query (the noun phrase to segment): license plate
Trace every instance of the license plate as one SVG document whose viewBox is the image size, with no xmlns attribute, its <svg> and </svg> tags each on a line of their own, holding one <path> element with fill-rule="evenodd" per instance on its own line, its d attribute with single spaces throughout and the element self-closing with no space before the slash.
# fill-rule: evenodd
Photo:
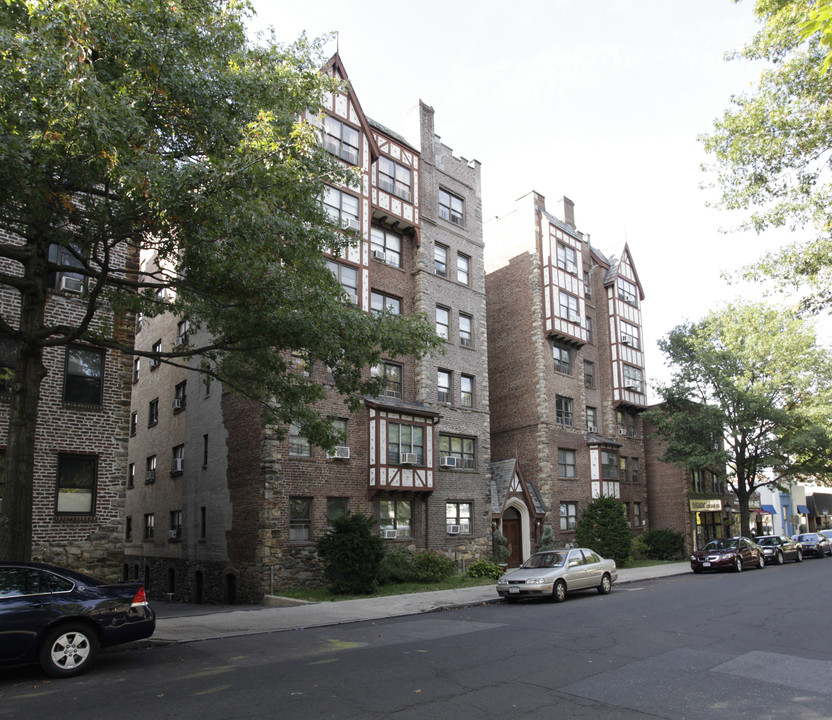
<svg viewBox="0 0 832 720">
<path fill-rule="evenodd" d="M 510 587 L 509 589 L 509 593 L 512 594 L 519 594 L 520 590 L 520 588 L 516 587 Z"/>
<path fill-rule="evenodd" d="M 707 562 L 703 562 L 703 567 L 710 567 L 711 565 L 711 563 L 706 561 Z"/>
</svg>

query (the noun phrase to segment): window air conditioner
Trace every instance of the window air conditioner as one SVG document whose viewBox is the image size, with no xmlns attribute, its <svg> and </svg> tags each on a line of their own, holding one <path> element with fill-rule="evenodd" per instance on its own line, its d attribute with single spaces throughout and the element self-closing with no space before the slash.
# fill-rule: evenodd
<svg viewBox="0 0 832 720">
<path fill-rule="evenodd" d="M 464 347 L 472 347 L 472 338 L 463 337 L 461 338 L 460 339 L 460 345 Z"/>
<path fill-rule="evenodd" d="M 172 472 L 179 473 L 183 472 L 184 466 L 184 458 L 174 458 L 173 463 L 173 467 Z"/>
<path fill-rule="evenodd" d="M 587 431 L 591 433 L 596 433 L 597 431 L 597 426 L 593 425 L 588 425 L 587 427 Z"/>
<path fill-rule="evenodd" d="M 460 525 L 447 525 L 447 533 L 450 534 L 459 534 L 460 532 Z"/>
<path fill-rule="evenodd" d="M 571 263 L 567 263 L 566 267 L 566 271 L 574 275 L 577 275 L 577 267 L 576 265 Z"/>
<path fill-rule="evenodd" d="M 360 224 L 358 220 L 354 218 L 345 218 L 343 221 L 343 228 L 345 231 L 357 233 L 360 232 Z"/>
<path fill-rule="evenodd" d="M 571 311 L 569 311 L 567 317 L 568 321 L 576 324 L 580 323 L 580 318 L 578 314 Z"/>
<path fill-rule="evenodd" d="M 347 446 L 335 446 L 333 450 L 327 453 L 327 457 L 330 459 L 350 459 L 350 448 Z"/>
<path fill-rule="evenodd" d="M 440 456 L 440 467 L 456 468 L 457 464 L 457 458 L 452 456 Z"/>
<path fill-rule="evenodd" d="M 182 409 L 184 406 L 184 400 L 181 398 L 174 398 L 172 401 L 172 408 L 175 410 Z"/>
<path fill-rule="evenodd" d="M 626 345 L 633 345 L 632 337 L 626 334 L 622 334 L 622 343 Z"/>
<path fill-rule="evenodd" d="M 184 333 L 186 334 L 178 335 L 175 341 L 175 345 L 178 346 L 184 345 L 188 343 L 188 333 Z"/>
<path fill-rule="evenodd" d="M 388 529 L 381 529 L 381 537 L 385 539 L 394 539 L 398 537 L 397 530 L 393 529 L 392 530 Z"/>
<path fill-rule="evenodd" d="M 151 482 L 155 481 L 155 470 L 148 470 L 147 469 L 145 478 L 146 482 Z"/>
<path fill-rule="evenodd" d="M 401 464 L 406 465 L 411 465 L 416 464 L 417 460 L 417 453 L 403 453 L 401 456 Z"/>
<path fill-rule="evenodd" d="M 352 293 L 348 293 L 348 302 L 354 305 L 358 305 L 358 298 L 357 294 Z"/>
<path fill-rule="evenodd" d="M 172 539 L 178 539 L 180 536 L 180 531 L 178 530 L 170 530 L 169 533 L 169 538 Z"/>
<path fill-rule="evenodd" d="M 373 250 L 372 255 L 373 259 L 381 261 L 386 263 L 386 253 L 382 250 Z"/>
<path fill-rule="evenodd" d="M 623 436 L 627 435 L 627 430 L 624 428 L 619 428 L 619 435 Z"/>
<path fill-rule="evenodd" d="M 625 389 L 629 391 L 636 392 L 640 392 L 640 389 L 638 385 L 632 384 L 627 384 L 629 385 L 625 385 Z"/>
<path fill-rule="evenodd" d="M 83 289 L 83 281 L 78 278 L 66 275 L 61 277 L 60 284 L 60 290 L 75 293 L 81 293 Z"/>
</svg>

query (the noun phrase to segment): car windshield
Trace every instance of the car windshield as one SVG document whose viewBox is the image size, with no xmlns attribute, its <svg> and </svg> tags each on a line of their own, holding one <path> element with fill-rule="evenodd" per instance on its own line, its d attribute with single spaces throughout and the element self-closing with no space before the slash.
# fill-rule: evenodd
<svg viewBox="0 0 832 720">
<path fill-rule="evenodd" d="M 521 566 L 524 568 L 543 568 L 556 567 L 562 565 L 564 561 L 564 557 L 562 554 L 555 552 L 547 552 L 534 554 Z"/>
<path fill-rule="evenodd" d="M 737 538 L 724 538 L 711 541 L 705 546 L 705 550 L 709 551 L 718 550 L 732 550 L 737 548 Z"/>
<path fill-rule="evenodd" d="M 761 537 L 757 539 L 757 543 L 762 546 L 777 546 L 781 544 L 781 541 L 779 537 Z"/>
<path fill-rule="evenodd" d="M 815 542 L 819 540 L 818 535 L 814 534 L 802 534 L 797 537 L 797 542 Z"/>
</svg>

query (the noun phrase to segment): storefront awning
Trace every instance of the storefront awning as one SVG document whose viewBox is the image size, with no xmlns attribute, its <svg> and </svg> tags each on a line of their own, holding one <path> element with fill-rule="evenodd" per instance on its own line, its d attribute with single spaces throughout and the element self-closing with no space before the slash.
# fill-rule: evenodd
<svg viewBox="0 0 832 720">
<path fill-rule="evenodd" d="M 806 498 L 808 507 L 810 508 L 810 515 L 817 517 L 824 515 L 832 515 L 832 494 L 817 492 L 817 491 Z"/>
<path fill-rule="evenodd" d="M 770 505 L 763 504 L 761 507 L 761 513 L 767 513 L 773 515 L 778 515 L 776 508 L 774 506 Z"/>
<path fill-rule="evenodd" d="M 809 508 L 805 505 L 799 505 L 798 504 L 797 509 L 798 514 L 807 515 L 809 515 Z"/>
</svg>

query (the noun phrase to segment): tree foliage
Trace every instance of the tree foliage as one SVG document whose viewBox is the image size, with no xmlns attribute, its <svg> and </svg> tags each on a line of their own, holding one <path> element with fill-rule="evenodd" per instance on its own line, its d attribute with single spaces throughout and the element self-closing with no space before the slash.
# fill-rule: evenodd
<svg viewBox="0 0 832 720">
<path fill-rule="evenodd" d="M 708 314 L 701 322 L 679 325 L 659 342 L 674 373 L 670 384 L 659 389 L 664 404 L 645 414 L 668 444 L 662 460 L 692 470 L 710 469 L 718 474 L 727 473 L 727 479 L 739 502 L 742 532 L 749 533 L 749 498 L 760 486 L 812 479 L 826 484 L 832 481 L 832 370 L 827 351 L 818 345 L 813 327 L 787 309 L 775 309 L 764 304 L 738 303 Z"/>
<path fill-rule="evenodd" d="M 620 565 L 625 565 L 630 555 L 632 539 L 632 532 L 627 522 L 626 509 L 622 502 L 613 497 L 602 496 L 590 502 L 582 511 L 576 527 L 575 540 L 579 546 L 590 548 L 605 558 L 612 558 Z"/>
<path fill-rule="evenodd" d="M 804 311 L 815 312 L 832 307 L 832 90 L 832 75 L 829 71 L 832 42 L 832 4 L 827 0 L 756 0 L 755 11 L 761 26 L 755 37 L 735 57 L 766 64 L 758 82 L 751 92 L 732 96 L 730 106 L 714 124 L 713 132 L 703 137 L 704 148 L 713 156 L 713 164 L 706 169 L 714 171 L 721 193 L 722 208 L 751 212 L 745 226 L 759 232 L 767 228 L 786 227 L 801 234 L 794 244 L 766 256 L 746 271 L 749 278 L 773 278 L 782 289 L 800 292 Z"/>
<path fill-rule="evenodd" d="M 333 520 L 331 530 L 317 540 L 318 555 L 323 565 L 324 576 L 334 594 L 373 594 L 377 589 L 377 578 L 385 551 L 384 542 L 378 534 L 376 520 L 360 513 L 341 515 Z"/>
<path fill-rule="evenodd" d="M 290 368 L 287 355 L 294 350 L 331 368 L 335 386 L 353 410 L 364 395 L 378 394 L 381 381 L 366 373 L 382 356 L 421 355 L 438 345 L 433 327 L 424 316 L 373 316 L 350 306 L 324 260 L 323 252 L 340 253 L 351 239 L 330 222 L 320 204 L 325 183 L 357 184 L 355 171 L 323 152 L 313 122 L 324 95 L 338 89 L 333 79 L 321 73 L 320 43 L 302 38 L 290 46 L 279 45 L 271 35 L 250 43 L 244 25 L 252 10 L 246 0 L 49 0 L 5 0 L 0 11 L 0 286 L 20 299 L 15 308 L 0 314 L 0 334 L 16 343 L 17 352 L 6 457 L 6 482 L 0 527 L 0 547 L 7 557 L 29 556 L 34 442 L 44 348 L 85 341 L 118 352 L 133 353 L 132 343 L 114 333 L 107 309 L 127 317 L 171 312 L 186 318 L 207 342 L 149 352 L 157 361 L 195 365 L 260 403 L 269 422 L 297 422 L 312 442 L 329 447 L 337 441 L 328 419 L 314 409 L 325 390 Z M 50 278 L 67 271 L 83 279 L 82 307 L 76 322 L 49 316 Z M 156 269 L 146 275 L 123 262 L 139 249 L 156 254 Z"/>
</svg>

